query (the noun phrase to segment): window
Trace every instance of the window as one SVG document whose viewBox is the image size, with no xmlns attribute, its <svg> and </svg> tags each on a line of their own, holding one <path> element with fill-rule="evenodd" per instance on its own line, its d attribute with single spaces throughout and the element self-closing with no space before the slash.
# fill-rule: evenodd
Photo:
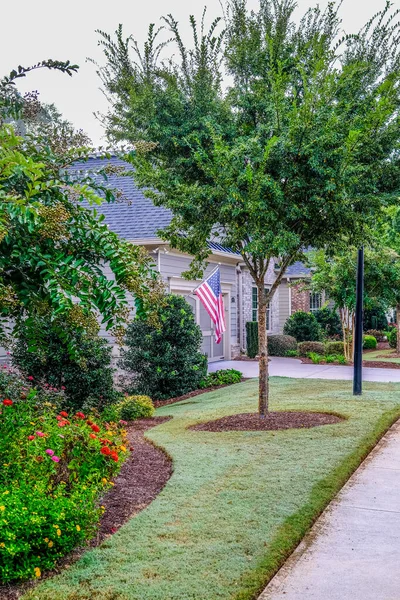
<svg viewBox="0 0 400 600">
<path fill-rule="evenodd" d="M 252 290 L 252 320 L 254 321 L 258 321 L 258 292 L 257 288 L 253 287 Z M 266 320 L 266 324 L 267 330 L 270 330 L 270 306 L 268 303 L 267 307 Z M 267 292 L 269 291 L 266 287 L 265 291 Z"/>
<path fill-rule="evenodd" d="M 310 312 L 313 313 L 321 309 L 322 305 L 322 295 L 323 294 L 319 293 L 310 292 Z"/>
</svg>

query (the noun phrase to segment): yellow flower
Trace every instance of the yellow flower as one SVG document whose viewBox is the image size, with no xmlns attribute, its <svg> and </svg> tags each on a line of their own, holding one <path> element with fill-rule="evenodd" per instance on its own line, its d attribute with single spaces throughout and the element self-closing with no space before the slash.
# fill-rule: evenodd
<svg viewBox="0 0 400 600">
<path fill-rule="evenodd" d="M 50 541 L 48 540 L 50 539 L 46 538 L 43 540 L 47 543 Z"/>
<path fill-rule="evenodd" d="M 79 525 L 76 525 L 76 529 L 78 532 L 82 530 L 81 529 Z"/>
<path fill-rule="evenodd" d="M 59 529 L 58 528 L 56 532 L 58 536 L 61 536 L 61 530 Z"/>
<path fill-rule="evenodd" d="M 35 423 L 34 422 L 30 422 L 31 425 L 35 425 Z"/>
<path fill-rule="evenodd" d="M 52 548 L 54 544 L 53 541 L 51 541 L 48 543 L 48 547 L 51 548 Z"/>
<path fill-rule="evenodd" d="M 1 506 L 0 507 L 0 511 L 4 512 L 5 510 L 5 506 L 3 505 Z"/>
<path fill-rule="evenodd" d="M 115 484 L 113 482 L 109 482 L 111 486 L 114 486 Z"/>
<path fill-rule="evenodd" d="M 122 452 L 126 452 L 126 447 L 122 445 L 121 444 L 120 449 Z"/>
<path fill-rule="evenodd" d="M 103 477 L 102 480 L 101 480 L 104 485 L 108 483 L 106 482 L 108 482 L 106 478 Z"/>
<path fill-rule="evenodd" d="M 41 572 L 40 568 L 36 567 L 34 569 L 35 576 L 38 578 L 42 577 L 41 576 Z"/>
<path fill-rule="evenodd" d="M 10 493 L 9 490 L 7 490 L 3 492 L 3 495 L 6 495 Z"/>
<path fill-rule="evenodd" d="M 60 527 L 57 525 L 53 525 L 54 528 L 58 529 Z"/>
<path fill-rule="evenodd" d="M 5 543 L 3 542 L 1 542 L 0 545 L 0 547 L 4 548 L 5 547 Z"/>
</svg>

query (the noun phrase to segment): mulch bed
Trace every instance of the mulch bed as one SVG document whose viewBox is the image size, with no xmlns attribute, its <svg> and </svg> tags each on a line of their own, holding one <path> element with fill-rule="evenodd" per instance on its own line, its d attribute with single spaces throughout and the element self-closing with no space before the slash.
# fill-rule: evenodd
<svg viewBox="0 0 400 600">
<path fill-rule="evenodd" d="M 190 427 L 190 429 L 198 431 L 222 432 L 225 431 L 271 431 L 289 429 L 311 428 L 317 426 L 332 424 L 342 421 L 344 419 L 332 414 L 308 412 L 280 412 L 270 412 L 265 418 L 256 413 L 248 413 L 232 415 Z"/>
<path fill-rule="evenodd" d="M 97 546 L 109 536 L 116 532 L 120 527 L 136 514 L 145 508 L 153 501 L 163 488 L 172 474 L 172 463 L 168 456 L 160 449 L 144 438 L 144 431 L 168 420 L 172 417 L 156 417 L 151 419 L 142 419 L 129 423 L 127 428 L 129 444 L 135 448 L 124 464 L 114 482 L 114 486 L 104 495 L 100 502 L 106 509 L 101 519 L 99 528 L 96 537 L 88 542 L 85 547 L 76 548 L 72 553 L 62 559 L 54 570 L 45 574 L 41 579 L 21 584 L 0 586 L 0 600 L 17 600 L 31 588 L 44 579 L 56 575 L 77 560 L 88 548 Z"/>
</svg>

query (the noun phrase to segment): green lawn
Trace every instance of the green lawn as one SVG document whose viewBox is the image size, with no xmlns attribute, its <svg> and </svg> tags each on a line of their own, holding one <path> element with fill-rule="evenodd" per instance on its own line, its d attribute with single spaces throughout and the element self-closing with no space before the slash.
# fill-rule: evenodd
<svg viewBox="0 0 400 600">
<path fill-rule="evenodd" d="M 390 358 L 394 351 L 394 349 L 390 348 L 392 349 L 378 350 L 372 352 L 368 352 L 363 354 L 363 360 L 368 361 L 374 361 L 394 363 L 400 364 L 400 358 Z"/>
<path fill-rule="evenodd" d="M 170 454 L 174 462 L 174 473 L 164 490 L 150 506 L 129 522 L 99 548 L 88 552 L 74 565 L 59 576 L 45 582 L 23 598 L 31 600 L 235 600 L 253 599 L 309 528 L 315 519 L 387 428 L 400 416 L 400 384 L 366 384 L 362 399 L 353 399 L 349 382 L 276 378 L 272 380 L 272 410 L 292 410 L 331 411 L 347 417 L 342 423 L 309 429 L 268 432 L 196 432 L 187 429 L 188 425 L 234 413 L 255 411 L 257 403 L 257 380 L 252 380 L 159 409 L 157 415 L 173 415 L 174 419 L 150 431 L 147 436 Z"/>
</svg>

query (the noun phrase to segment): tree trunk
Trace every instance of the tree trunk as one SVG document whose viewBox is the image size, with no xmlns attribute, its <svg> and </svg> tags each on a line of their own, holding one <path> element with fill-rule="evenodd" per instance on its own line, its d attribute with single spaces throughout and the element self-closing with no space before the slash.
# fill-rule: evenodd
<svg viewBox="0 0 400 600">
<path fill-rule="evenodd" d="M 340 317 L 342 328 L 343 333 L 344 351 L 345 358 L 349 361 L 353 360 L 354 356 L 354 323 L 355 317 L 354 312 L 349 310 L 349 309 L 345 307 L 339 309 Z"/>
<path fill-rule="evenodd" d="M 397 339 L 396 351 L 399 355 L 400 353 L 400 305 L 399 303 L 396 307 L 396 315 Z"/>
<path fill-rule="evenodd" d="M 269 386 L 268 363 L 267 333 L 266 322 L 267 305 L 264 287 L 264 280 L 257 286 L 258 292 L 258 330 L 259 346 L 258 350 L 259 354 L 259 412 L 260 416 L 266 416 L 268 412 L 269 398 Z"/>
</svg>

